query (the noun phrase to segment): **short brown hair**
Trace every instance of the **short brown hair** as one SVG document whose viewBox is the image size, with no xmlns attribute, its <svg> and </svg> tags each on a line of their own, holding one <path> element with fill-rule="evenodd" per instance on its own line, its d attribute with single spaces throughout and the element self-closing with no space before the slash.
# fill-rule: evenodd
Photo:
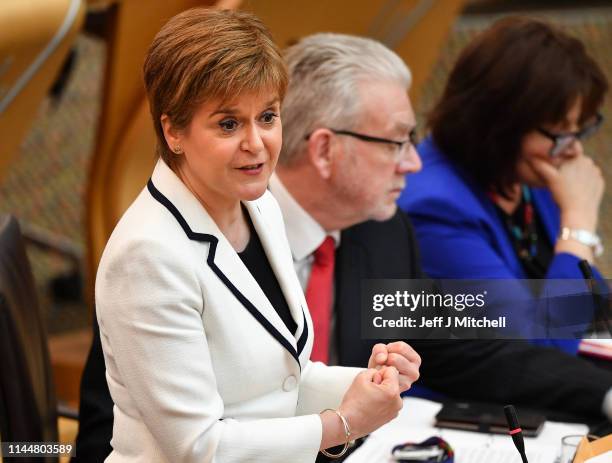
<svg viewBox="0 0 612 463">
<path fill-rule="evenodd" d="M 516 168 L 523 136 L 544 124 L 562 122 L 578 97 L 582 98 L 581 123 L 593 117 L 602 103 L 608 87 L 607 79 L 597 64 L 586 52 L 584 46 L 579 40 L 544 22 L 523 17 L 511 16 L 498 21 L 477 37 L 463 50 L 450 74 L 446 87 L 441 98 L 430 114 L 428 122 L 435 143 L 447 156 L 467 170 L 482 187 L 504 194 L 509 186 L 517 181 Z"/>
<path fill-rule="evenodd" d="M 263 23 L 253 14 L 238 11 L 194 8 L 172 17 L 156 35 L 147 53 L 143 69 L 145 85 L 157 138 L 157 152 L 172 169 L 176 166 L 177 158 L 166 142 L 160 120 L 162 115 L 166 114 L 174 126 L 180 129 L 188 126 L 197 107 L 205 101 L 218 98 L 224 101 L 235 97 L 245 92 L 264 90 L 278 91 L 278 98 L 283 99 L 288 81 L 286 68 L 280 52 Z"/>
</svg>

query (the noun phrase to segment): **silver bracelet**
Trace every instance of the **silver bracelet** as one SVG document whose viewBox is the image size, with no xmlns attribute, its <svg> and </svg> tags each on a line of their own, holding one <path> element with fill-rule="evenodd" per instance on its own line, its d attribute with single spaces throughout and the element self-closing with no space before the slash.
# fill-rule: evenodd
<svg viewBox="0 0 612 463">
<path fill-rule="evenodd" d="M 325 456 L 329 458 L 336 459 L 342 457 L 347 451 L 350 445 L 350 439 L 351 433 L 349 425 L 346 419 L 339 411 L 334 409 L 326 408 L 320 412 L 321 414 L 327 411 L 333 412 L 339 417 L 343 424 L 345 432 L 346 441 L 342 450 L 337 454 L 332 454 L 328 452 L 324 449 L 321 450 L 321 453 Z"/>
<path fill-rule="evenodd" d="M 598 257 L 603 254 L 603 246 L 598 235 L 587 230 L 581 229 L 574 229 L 567 227 L 562 227 L 559 237 L 562 240 L 567 240 L 572 239 L 592 249 L 595 256 Z"/>
</svg>

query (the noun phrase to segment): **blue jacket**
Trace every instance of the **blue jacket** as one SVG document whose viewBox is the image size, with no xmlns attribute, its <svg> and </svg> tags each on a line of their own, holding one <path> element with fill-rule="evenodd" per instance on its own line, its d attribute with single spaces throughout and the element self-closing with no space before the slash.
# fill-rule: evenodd
<svg viewBox="0 0 612 463">
<path fill-rule="evenodd" d="M 424 271 L 434 278 L 459 279 L 522 279 L 527 278 L 503 223 L 498 214 L 494 204 L 483 189 L 474 183 L 466 172 L 451 162 L 437 147 L 429 136 L 418 148 L 423 164 L 423 169 L 420 173 L 409 175 L 407 186 L 398 200 L 399 206 L 409 214 L 416 230 Z M 534 207 L 551 243 L 555 243 L 560 225 L 560 212 L 547 189 L 531 189 Z M 570 253 L 559 253 L 554 255 L 546 275 L 546 279 L 570 279 L 579 280 L 583 278 L 578 265 L 579 259 Z M 559 304 L 553 315 L 558 321 L 569 320 L 575 325 L 577 316 L 575 305 Z M 576 353 L 580 340 L 540 340 L 533 340 L 537 344 L 553 345 L 569 353 Z M 593 304 L 585 304 L 580 309 L 580 322 L 586 328 L 593 317 Z M 530 297 L 529 289 L 518 281 L 509 290 L 514 295 L 523 295 L 526 299 Z M 521 335 L 531 339 L 529 325 L 525 324 Z M 512 313 L 514 317 L 524 320 L 533 319 L 520 313 Z M 553 295 L 560 290 L 558 286 L 548 289 L 547 295 Z"/>
</svg>

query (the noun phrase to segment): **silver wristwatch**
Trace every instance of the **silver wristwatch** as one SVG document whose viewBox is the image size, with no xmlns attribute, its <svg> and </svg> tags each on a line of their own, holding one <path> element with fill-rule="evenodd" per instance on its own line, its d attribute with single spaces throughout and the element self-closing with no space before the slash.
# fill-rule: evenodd
<svg viewBox="0 0 612 463">
<path fill-rule="evenodd" d="M 567 240 L 571 239 L 576 241 L 589 247 L 593 250 L 595 256 L 598 257 L 602 255 L 604 250 L 600 237 L 596 234 L 584 229 L 574 229 L 567 227 L 562 227 L 559 237 L 562 240 Z"/>
</svg>

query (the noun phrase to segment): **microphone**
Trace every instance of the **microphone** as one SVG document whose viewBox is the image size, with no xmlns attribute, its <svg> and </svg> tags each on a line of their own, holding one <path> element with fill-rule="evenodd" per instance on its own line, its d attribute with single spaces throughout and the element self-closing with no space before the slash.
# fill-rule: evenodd
<svg viewBox="0 0 612 463">
<path fill-rule="evenodd" d="M 609 313 L 606 307 L 604 299 L 600 292 L 591 267 L 587 260 L 584 259 L 579 261 L 578 265 L 583 276 L 586 281 L 592 296 L 593 301 L 595 308 L 595 320 L 601 320 L 606 327 L 611 337 L 612 337 L 612 325 L 608 317 Z"/>
<path fill-rule="evenodd" d="M 528 461 L 525 452 L 524 440 L 523 439 L 522 430 L 519 423 L 515 407 L 511 405 L 504 406 L 504 411 L 509 428 L 509 433 L 521 457 L 523 463 L 528 463 Z"/>
</svg>

